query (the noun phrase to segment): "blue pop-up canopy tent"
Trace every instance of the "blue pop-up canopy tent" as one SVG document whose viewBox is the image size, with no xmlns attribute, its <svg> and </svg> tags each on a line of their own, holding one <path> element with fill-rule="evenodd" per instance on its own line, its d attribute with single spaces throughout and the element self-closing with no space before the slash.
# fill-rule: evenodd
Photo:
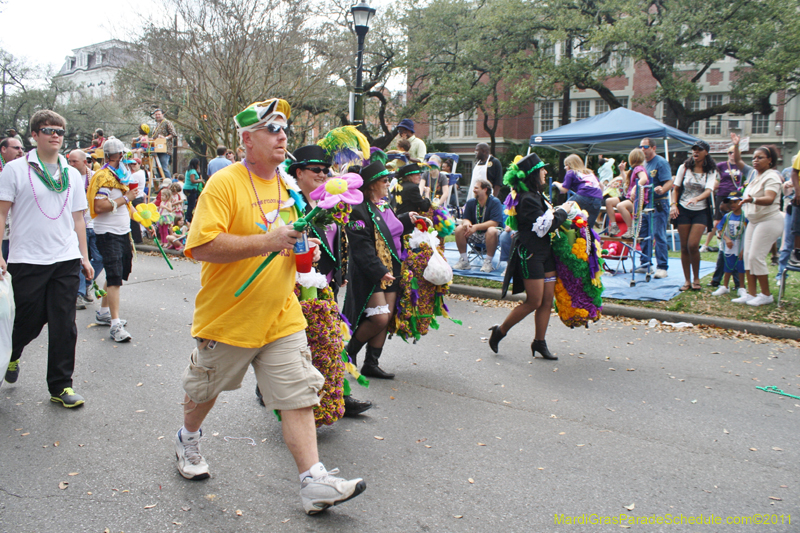
<svg viewBox="0 0 800 533">
<path fill-rule="evenodd" d="M 672 150 L 688 149 L 699 139 L 675 128 L 668 126 L 649 116 L 624 108 L 618 108 L 530 137 L 531 148 L 544 147 L 563 152 L 571 152 L 589 155 L 608 153 L 627 153 L 638 145 L 638 141 L 644 138 L 648 138 L 657 145 L 663 140 L 665 154 L 668 150 L 668 139 L 673 140 Z"/>
</svg>

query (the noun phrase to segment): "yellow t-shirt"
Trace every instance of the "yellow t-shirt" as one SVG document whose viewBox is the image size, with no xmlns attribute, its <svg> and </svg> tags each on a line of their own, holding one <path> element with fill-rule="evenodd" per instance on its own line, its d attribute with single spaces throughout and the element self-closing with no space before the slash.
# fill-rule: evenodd
<svg viewBox="0 0 800 533">
<path fill-rule="evenodd" d="M 263 261 L 266 255 L 224 264 L 202 262 L 201 288 L 196 298 L 191 335 L 245 348 L 257 348 L 306 328 L 306 322 L 294 292 L 296 268 L 294 254 L 291 250 L 283 250 L 238 298 L 233 295 Z M 268 227 L 257 204 L 256 198 L 247 169 L 242 163 L 236 163 L 216 172 L 200 195 L 187 241 L 185 254 L 192 258 L 192 249 L 211 241 L 221 233 L 245 236 L 265 233 Z M 275 179 L 268 182 L 253 175 L 253 180 L 262 209 L 269 221 L 277 216 L 278 189 L 276 182 L 280 185 L 281 214 L 269 228 L 276 228 L 288 221 L 297 220 L 297 212 L 283 183 Z"/>
<path fill-rule="evenodd" d="M 794 158 L 792 168 L 797 171 L 800 172 L 800 150 Z"/>
</svg>

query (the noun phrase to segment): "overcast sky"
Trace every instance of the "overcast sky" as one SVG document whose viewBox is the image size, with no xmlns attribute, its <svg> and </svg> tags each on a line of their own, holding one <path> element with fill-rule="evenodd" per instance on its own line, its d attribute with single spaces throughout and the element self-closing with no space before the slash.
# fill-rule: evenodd
<svg viewBox="0 0 800 533">
<path fill-rule="evenodd" d="M 163 3 L 152 0 L 109 0 L 104 2 L 80 0 L 65 1 L 61 0 L 6 0 L 6 4 L 0 6 L 0 47 L 17 57 L 25 57 L 40 65 L 52 64 L 55 71 L 61 67 L 66 56 L 71 55 L 73 49 L 115 38 L 126 40 L 135 34 L 135 23 L 140 20 L 142 14 L 156 13 Z M 374 7 L 380 8 L 387 0 L 374 0 L 369 3 Z"/>
<path fill-rule="evenodd" d="M 0 6 L 0 47 L 17 57 L 24 57 L 40 65 L 52 64 L 56 71 L 61 67 L 66 56 L 71 55 L 73 49 L 115 38 L 128 38 L 131 34 L 131 22 L 136 21 L 141 13 L 153 9 L 154 0 L 112 0 L 105 2 L 75 0 L 68 2 L 52 0 L 7 0 L 6 4 Z"/>
</svg>

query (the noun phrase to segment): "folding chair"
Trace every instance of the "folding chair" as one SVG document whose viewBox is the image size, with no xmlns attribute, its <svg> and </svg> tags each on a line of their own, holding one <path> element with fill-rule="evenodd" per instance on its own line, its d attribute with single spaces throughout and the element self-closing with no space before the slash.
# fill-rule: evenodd
<svg viewBox="0 0 800 533">
<path fill-rule="evenodd" d="M 624 268 L 624 260 L 630 259 L 632 263 L 630 287 L 636 286 L 635 271 L 635 259 L 637 254 L 641 257 L 645 257 L 640 247 L 641 243 L 648 239 L 653 239 L 652 231 L 653 227 L 653 215 L 654 211 L 652 193 L 652 184 L 643 186 L 637 184 L 636 195 L 637 201 L 634 206 L 633 221 L 634 234 L 632 239 L 624 239 L 620 237 L 605 237 L 603 241 L 619 242 L 625 251 L 620 251 L 616 269 L 610 271 L 616 273 L 621 263 L 623 264 L 623 272 L 628 273 Z M 645 217 L 647 217 L 648 229 L 648 236 L 644 238 L 640 237 L 641 228 Z M 649 190 L 650 193 L 647 207 L 644 206 L 644 194 Z M 652 265 L 652 259 L 653 245 L 650 249 L 651 254 L 646 263 Z M 649 270 L 645 275 L 645 281 L 649 282 L 651 278 L 651 274 Z"/>
<path fill-rule="evenodd" d="M 780 286 L 779 290 L 777 303 L 777 307 L 780 308 L 782 298 L 785 288 L 786 281 L 787 275 L 789 271 L 800 272 L 800 268 L 795 267 L 793 266 L 787 265 L 781 275 Z"/>
</svg>

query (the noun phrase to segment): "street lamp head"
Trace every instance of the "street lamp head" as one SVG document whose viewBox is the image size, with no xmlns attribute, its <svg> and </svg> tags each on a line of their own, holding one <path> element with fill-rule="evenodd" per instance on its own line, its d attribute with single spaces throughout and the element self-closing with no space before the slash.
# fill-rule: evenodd
<svg viewBox="0 0 800 533">
<path fill-rule="evenodd" d="M 351 12 L 353 16 L 356 32 L 358 34 L 366 34 L 369 30 L 369 25 L 370 21 L 376 12 L 375 8 L 370 7 L 368 1 L 362 1 L 362 2 L 351 7 Z"/>
</svg>

